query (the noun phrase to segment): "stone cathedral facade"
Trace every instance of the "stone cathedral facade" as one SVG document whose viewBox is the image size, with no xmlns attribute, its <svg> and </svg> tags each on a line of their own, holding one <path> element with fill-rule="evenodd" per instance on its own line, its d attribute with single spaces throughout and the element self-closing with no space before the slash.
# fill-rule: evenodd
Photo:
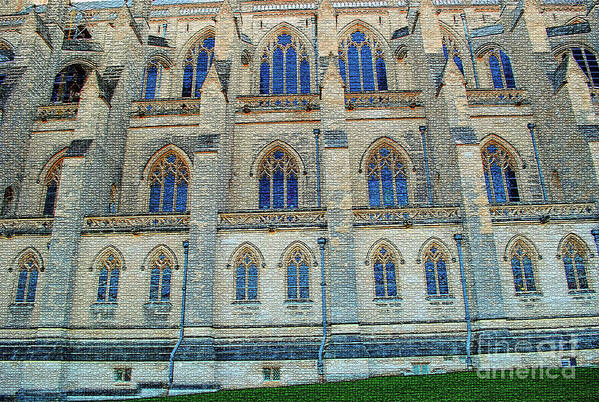
<svg viewBox="0 0 599 402">
<path fill-rule="evenodd" d="M 0 232 L 0 394 L 9 396 L 146 395 L 153 389 L 191 390 L 281 385 L 403 374 L 421 374 L 473 369 L 599 365 L 599 187 L 599 8 L 593 0 L 451 0 L 348 1 L 322 0 L 112 0 L 87 2 L 7 0 L 0 5 L 0 193 L 2 197 Z"/>
</svg>

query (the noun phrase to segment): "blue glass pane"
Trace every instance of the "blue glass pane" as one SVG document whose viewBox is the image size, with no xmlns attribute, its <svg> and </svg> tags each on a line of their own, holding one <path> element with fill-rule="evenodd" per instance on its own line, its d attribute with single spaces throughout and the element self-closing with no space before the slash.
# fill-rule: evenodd
<svg viewBox="0 0 599 402">
<path fill-rule="evenodd" d="M 149 213 L 150 212 L 158 212 L 159 210 L 160 199 L 161 187 L 159 183 L 154 183 L 150 188 Z"/>
<path fill-rule="evenodd" d="M 164 179 L 164 194 L 163 199 L 162 212 L 173 212 L 174 191 L 175 181 L 175 176 L 171 171 Z"/>
<path fill-rule="evenodd" d="M 21 270 L 19 276 L 17 289 L 16 296 L 15 300 L 17 303 L 24 302 L 25 294 L 25 290 L 27 282 L 28 271 L 26 269 L 22 269 L 24 270 Z"/>
<path fill-rule="evenodd" d="M 283 51 L 278 47 L 273 53 L 273 65 L 272 92 L 275 94 L 282 94 L 284 91 L 284 76 Z"/>
<path fill-rule="evenodd" d="M 309 298 L 309 267 L 304 263 L 303 262 L 301 266 L 300 264 L 299 278 L 300 294 L 300 298 L 305 299 Z"/>
<path fill-rule="evenodd" d="M 443 53 L 446 60 L 448 59 L 448 50 L 446 44 L 443 44 L 442 46 L 443 50 Z"/>
<path fill-rule="evenodd" d="M 291 36 L 287 34 L 282 34 L 276 39 L 278 39 L 278 43 L 282 45 L 282 46 L 286 46 L 290 44 L 291 44 Z"/>
<path fill-rule="evenodd" d="M 164 268 L 162 274 L 162 279 L 161 300 L 164 301 L 168 301 L 170 298 L 170 291 L 171 273 L 171 269 L 169 268 Z"/>
<path fill-rule="evenodd" d="M 253 264 L 249 267 L 248 272 L 248 290 L 247 288 L 248 293 L 247 297 L 249 300 L 253 300 L 257 299 L 258 274 L 258 272 L 257 267 Z"/>
<path fill-rule="evenodd" d="M 434 265 L 431 259 L 428 259 L 425 264 L 425 270 L 427 285 L 427 293 L 430 295 L 436 295 L 437 293 L 437 287 L 436 282 Z"/>
<path fill-rule="evenodd" d="M 394 197 L 393 180 L 393 173 L 388 166 L 384 166 L 381 170 L 381 178 L 383 190 L 383 201 L 385 206 L 391 206 L 395 205 Z"/>
<path fill-rule="evenodd" d="M 245 294 L 245 286 L 246 274 L 245 269 L 243 265 L 239 265 L 237 269 L 236 274 L 236 300 L 241 300 L 245 299 L 246 295 Z"/>
<path fill-rule="evenodd" d="M 588 284 L 586 278 L 586 272 L 584 262 L 582 258 L 578 255 L 575 256 L 576 271 L 578 278 L 578 288 L 581 289 L 586 289 L 588 288 Z"/>
<path fill-rule="evenodd" d="M 35 299 L 36 287 L 37 287 L 38 273 L 37 269 L 34 269 L 30 271 L 29 278 L 29 283 L 28 285 L 26 301 L 29 303 L 33 303 Z"/>
<path fill-rule="evenodd" d="M 348 62 L 349 78 L 349 82 L 350 92 L 361 92 L 362 88 L 361 89 L 360 67 L 360 63 L 357 48 L 352 44 L 348 49 Z"/>
<path fill-rule="evenodd" d="M 599 66 L 596 59 L 595 55 L 591 52 L 585 48 L 584 52 L 586 56 L 587 61 L 590 72 L 592 83 L 594 87 L 599 86 Z"/>
<path fill-rule="evenodd" d="M 366 40 L 365 39 L 365 34 L 359 31 L 355 31 L 351 36 L 352 40 L 356 43 L 359 44 Z"/>
<path fill-rule="evenodd" d="M 297 93 L 297 55 L 295 49 L 291 47 L 287 49 L 286 55 L 285 72 L 286 89 L 286 93 Z"/>
<path fill-rule="evenodd" d="M 120 271 L 119 269 L 112 269 L 111 271 L 108 298 L 108 302 L 116 302 L 118 290 L 119 277 Z"/>
<path fill-rule="evenodd" d="M 493 197 L 492 193 L 491 184 L 489 181 L 489 175 L 487 171 L 485 171 L 484 174 L 487 193 L 489 203 L 492 203 L 493 201 Z"/>
<path fill-rule="evenodd" d="M 508 88 L 514 88 L 516 87 L 511 64 L 509 57 L 502 51 L 500 49 L 500 56 L 502 63 L 504 74 L 507 89 Z"/>
<path fill-rule="evenodd" d="M 386 68 L 384 60 L 382 58 L 378 58 L 376 62 L 376 67 L 378 86 L 378 90 L 381 91 L 387 90 L 388 88 L 386 72 Z"/>
<path fill-rule="evenodd" d="M 397 200 L 399 205 L 407 205 L 408 203 L 408 199 L 407 182 L 406 178 L 403 174 L 399 174 L 396 178 L 396 182 Z"/>
<path fill-rule="evenodd" d="M 494 88 L 504 88 L 501 71 L 499 63 L 497 59 L 493 54 L 489 58 L 489 64 L 491 72 Z"/>
<path fill-rule="evenodd" d="M 513 257 L 511 262 L 512 264 L 512 268 L 514 280 L 514 285 L 516 292 L 519 292 L 525 290 L 524 288 L 524 284 L 522 276 L 522 271 L 520 261 L 517 257 Z"/>
<path fill-rule="evenodd" d="M 396 279 L 396 275 L 395 266 L 392 261 L 388 261 L 385 268 L 386 268 L 387 290 L 387 296 L 397 296 Z"/>
<path fill-rule="evenodd" d="M 364 87 L 364 91 L 375 91 L 374 77 L 373 64 L 371 50 L 368 45 L 363 45 L 361 49 L 361 58 L 363 79 Z"/>
<path fill-rule="evenodd" d="M 453 58 L 454 62 L 462 74 L 463 76 L 464 74 L 464 70 L 462 61 L 460 57 L 456 55 Z"/>
<path fill-rule="evenodd" d="M 583 71 L 587 77 L 589 76 L 585 61 L 585 59 L 581 49 L 576 47 L 572 49 L 572 53 L 574 58 L 579 66 Z"/>
<path fill-rule="evenodd" d="M 145 97 L 143 98 L 150 100 L 154 99 L 155 95 L 157 80 L 157 73 L 158 73 L 156 65 L 152 65 L 147 71 L 146 85 L 145 92 Z"/>
<path fill-rule="evenodd" d="M 184 71 L 183 78 L 182 97 L 191 97 L 192 84 L 193 74 L 193 67 L 190 63 L 185 67 Z"/>
<path fill-rule="evenodd" d="M 261 65 L 260 70 L 260 94 L 268 94 L 270 89 L 269 90 L 270 84 L 269 85 L 270 76 L 270 67 L 268 63 L 264 61 Z"/>
<path fill-rule="evenodd" d="M 493 162 L 490 167 L 492 182 L 493 180 L 493 187 L 495 198 L 495 202 L 506 202 L 506 196 L 503 182 L 502 171 L 500 167 L 494 162 Z"/>
<path fill-rule="evenodd" d="M 524 274 L 526 281 L 526 286 L 528 291 L 532 291 L 536 290 L 532 262 L 528 256 L 524 256 L 522 263 L 524 270 Z"/>
<path fill-rule="evenodd" d="M 297 268 L 295 264 L 291 263 L 287 269 L 287 284 L 288 292 L 287 299 L 296 299 L 298 290 L 297 286 L 298 282 L 297 272 Z"/>
<path fill-rule="evenodd" d="M 375 291 L 376 297 L 384 297 L 385 295 L 383 264 L 380 261 L 376 261 L 374 265 L 374 273 L 375 287 Z"/>
<path fill-rule="evenodd" d="M 208 55 L 205 51 L 201 51 L 197 58 L 196 80 L 195 91 L 195 97 L 200 97 L 200 90 L 207 75 L 208 67 Z"/>
<path fill-rule="evenodd" d="M 176 210 L 178 212 L 182 212 L 186 211 L 187 195 L 188 186 L 186 182 L 182 180 L 177 186 Z"/>
<path fill-rule="evenodd" d="M 160 278 L 160 270 L 157 268 L 153 268 L 151 272 L 151 278 L 149 294 L 149 300 L 154 301 L 158 300 L 158 294 Z"/>
<path fill-rule="evenodd" d="M 298 208 L 298 183 L 296 175 L 294 173 L 290 173 L 287 179 L 287 204 L 288 208 Z"/>
<path fill-rule="evenodd" d="M 44 216 L 50 216 L 54 215 L 55 204 L 57 191 L 58 188 L 55 182 L 52 182 L 47 188 L 44 209 Z"/>
<path fill-rule="evenodd" d="M 215 38 L 213 37 L 209 37 L 204 40 L 203 45 L 206 49 L 213 49 L 215 44 Z"/>
<path fill-rule="evenodd" d="M 279 168 L 273 173 L 273 208 L 284 208 L 284 175 L 282 170 Z"/>
<path fill-rule="evenodd" d="M 505 172 L 505 176 L 508 193 L 509 201 L 514 202 L 519 202 L 519 195 L 516 178 L 515 173 L 510 167 L 506 167 Z"/>
<path fill-rule="evenodd" d="M 341 51 L 339 54 L 339 72 L 345 84 L 347 80 L 346 73 L 346 64 L 342 56 Z"/>
<path fill-rule="evenodd" d="M 371 175 L 368 180 L 369 196 L 369 205 L 372 206 L 380 206 L 381 203 L 380 196 L 379 180 L 373 175 Z"/>
<path fill-rule="evenodd" d="M 307 60 L 303 60 L 300 65 L 300 81 L 301 93 L 310 93 L 310 66 L 308 61 Z"/>
<path fill-rule="evenodd" d="M 448 289 L 448 285 L 446 265 L 445 261 L 443 259 L 439 259 L 437 262 L 437 275 L 439 291 L 439 294 L 445 295 L 449 293 Z"/>
<path fill-rule="evenodd" d="M 97 301 L 100 302 L 105 302 L 106 300 L 106 291 L 108 276 L 108 272 L 106 268 L 103 268 L 100 272 L 98 286 L 98 290 Z"/>
<path fill-rule="evenodd" d="M 261 209 L 270 208 L 270 178 L 265 173 L 259 180 L 259 208 Z"/>
<path fill-rule="evenodd" d="M 563 259 L 568 289 L 577 289 L 577 283 L 575 277 L 574 269 L 573 267 L 572 260 L 569 256 L 565 256 Z"/>
</svg>

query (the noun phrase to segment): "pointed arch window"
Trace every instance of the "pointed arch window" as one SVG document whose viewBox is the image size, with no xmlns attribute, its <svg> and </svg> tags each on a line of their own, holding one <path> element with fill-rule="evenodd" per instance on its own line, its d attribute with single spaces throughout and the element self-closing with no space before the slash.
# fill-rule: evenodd
<svg viewBox="0 0 599 402">
<path fill-rule="evenodd" d="M 440 296 L 449 295 L 449 290 L 447 272 L 447 257 L 441 250 L 438 244 L 433 243 L 426 252 L 423 259 L 424 263 L 427 288 L 427 294 L 430 296 Z"/>
<path fill-rule="evenodd" d="M 287 273 L 287 300 L 305 300 L 309 299 L 310 262 L 305 252 L 299 247 L 295 247 L 289 252 L 285 262 Z"/>
<path fill-rule="evenodd" d="M 488 61 L 494 89 L 512 88 L 516 88 L 510 59 L 506 53 L 499 49 L 492 49 L 488 55 Z"/>
<path fill-rule="evenodd" d="M 153 100 L 159 98 L 160 89 L 162 76 L 163 72 L 163 67 L 161 63 L 156 60 L 152 60 L 146 67 L 142 85 L 142 98 L 146 100 Z"/>
<path fill-rule="evenodd" d="M 277 209 L 288 208 L 292 209 L 298 207 L 298 183 L 299 169 L 296 160 L 291 156 L 289 152 L 282 147 L 276 146 L 264 156 L 259 165 L 259 209 L 273 208 Z"/>
<path fill-rule="evenodd" d="M 34 252 L 28 252 L 19 259 L 19 264 L 18 268 L 19 272 L 15 302 L 18 303 L 32 303 L 35 301 L 35 297 L 40 267 L 40 261 Z"/>
<path fill-rule="evenodd" d="M 0 42 L 0 63 L 6 62 L 14 60 L 14 53 L 11 48 L 7 44 L 3 43 Z"/>
<path fill-rule="evenodd" d="M 397 297 L 396 269 L 397 267 L 397 258 L 387 245 L 381 245 L 376 251 L 372 259 L 372 266 L 374 275 L 375 291 L 375 297 Z"/>
<path fill-rule="evenodd" d="M 454 62 L 462 74 L 464 76 L 464 68 L 459 49 L 455 41 L 449 36 L 445 35 L 442 39 L 442 45 L 444 56 L 447 61 L 450 57 Z"/>
<path fill-rule="evenodd" d="M 599 65 L 595 53 L 585 48 L 577 47 L 573 47 L 571 50 L 572 54 L 578 65 L 585 74 L 589 80 L 589 86 L 593 88 L 599 88 Z"/>
<path fill-rule="evenodd" d="M 510 255 L 515 291 L 518 292 L 527 292 L 536 291 L 536 287 L 534 275 L 534 265 L 533 252 L 530 246 L 521 240 L 517 240 L 511 249 Z"/>
<path fill-rule="evenodd" d="M 584 247 L 579 242 L 574 239 L 568 239 L 562 247 L 562 258 L 564 266 L 567 284 L 569 290 L 584 290 L 589 289 L 589 284 L 587 278 L 586 268 L 587 262 L 587 256 Z"/>
<path fill-rule="evenodd" d="M 310 63 L 307 48 L 296 36 L 287 33 L 283 33 L 267 44 L 263 50 L 260 66 L 260 94 L 284 94 L 310 93 Z"/>
<path fill-rule="evenodd" d="M 210 67 L 213 64 L 215 40 L 214 36 L 210 35 L 200 40 L 197 46 L 194 46 L 188 53 L 184 63 L 183 76 L 182 97 L 200 97 L 200 91 Z"/>
<path fill-rule="evenodd" d="M 239 301 L 244 300 L 257 300 L 258 296 L 258 267 L 259 265 L 257 255 L 251 250 L 247 248 L 240 252 L 235 261 L 235 280 L 236 294 L 235 299 Z"/>
<path fill-rule="evenodd" d="M 515 160 L 507 150 L 496 142 L 493 141 L 484 146 L 482 153 L 485 181 L 489 203 L 519 202 L 520 200 L 516 176 L 516 164 Z"/>
<path fill-rule="evenodd" d="M 368 33 L 357 30 L 341 41 L 339 48 L 339 68 L 340 74 L 350 92 L 384 91 L 388 90 L 387 74 L 386 69 L 385 56 L 381 44 Z"/>
<path fill-rule="evenodd" d="M 60 71 L 56 76 L 54 82 L 53 90 L 51 98 L 51 102 L 56 103 L 78 103 L 80 98 L 80 93 L 83 87 L 87 74 L 86 70 L 80 64 L 73 64 Z"/>
<path fill-rule="evenodd" d="M 56 200 L 60 183 L 62 167 L 64 158 L 60 158 L 59 160 L 55 162 L 48 172 L 45 179 L 45 198 L 43 214 L 45 216 L 53 216 L 55 211 Z"/>
<path fill-rule="evenodd" d="M 399 206 L 408 204 L 408 194 L 406 162 L 395 148 L 387 143 L 383 143 L 376 148 L 371 154 L 367 162 L 367 174 L 370 206 Z"/>
<path fill-rule="evenodd" d="M 113 250 L 108 250 L 102 255 L 97 264 L 97 268 L 100 272 L 99 275 L 97 295 L 97 302 L 102 303 L 116 303 L 118 291 L 120 272 L 122 268 L 122 263 L 117 253 Z"/>
<path fill-rule="evenodd" d="M 162 249 L 160 249 L 154 253 L 151 259 L 150 266 L 151 275 L 150 279 L 149 300 L 155 302 L 159 301 L 166 302 L 170 300 L 171 290 L 171 280 L 173 265 L 174 267 L 173 261 L 170 255 Z"/>
<path fill-rule="evenodd" d="M 149 212 L 185 212 L 187 207 L 189 176 L 189 168 L 183 159 L 174 151 L 168 151 L 155 162 L 150 170 L 149 184 L 150 188 L 149 207 Z"/>
</svg>

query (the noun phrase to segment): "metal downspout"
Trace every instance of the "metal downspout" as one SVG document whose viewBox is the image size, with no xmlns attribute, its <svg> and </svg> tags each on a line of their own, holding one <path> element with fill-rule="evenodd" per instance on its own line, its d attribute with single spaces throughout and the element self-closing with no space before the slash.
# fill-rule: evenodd
<svg viewBox="0 0 599 402">
<path fill-rule="evenodd" d="M 427 187 L 429 202 L 430 205 L 433 205 L 432 190 L 431 186 L 429 166 L 427 153 L 425 133 L 428 127 L 424 126 L 420 126 L 419 129 L 421 133 L 424 158 L 426 174 Z"/>
<path fill-rule="evenodd" d="M 182 244 L 184 249 L 184 267 L 183 278 L 182 291 L 181 314 L 179 337 L 177 342 L 172 351 L 170 355 L 169 366 L 169 379 L 167 393 L 167 397 L 173 385 L 174 373 L 174 361 L 175 355 L 184 337 L 184 324 L 185 316 L 186 294 L 186 287 L 188 264 L 189 241 L 185 240 Z"/>
<path fill-rule="evenodd" d="M 535 158 L 540 179 L 540 182 L 544 201 L 547 202 L 547 198 L 544 180 L 538 152 L 534 133 L 535 123 L 528 123 L 527 127 L 529 129 L 532 141 Z"/>
<path fill-rule="evenodd" d="M 466 280 L 464 270 L 462 252 L 462 246 L 463 234 L 454 234 L 454 238 L 456 242 L 458 251 L 458 255 L 462 288 L 465 310 L 465 318 L 467 325 L 467 331 L 466 350 L 467 358 L 466 360 L 467 368 L 472 368 L 471 347 L 471 339 L 472 335 L 471 322 L 466 284 Z"/>
<path fill-rule="evenodd" d="M 321 284 L 322 306 L 322 321 L 323 333 L 321 342 L 318 354 L 318 374 L 322 379 L 324 375 L 323 355 L 327 334 L 326 307 L 326 290 L 324 256 L 324 249 L 326 242 L 326 238 L 321 237 L 317 241 L 319 245 L 320 249 L 321 261 Z"/>
<path fill-rule="evenodd" d="M 317 180 L 317 204 L 318 208 L 321 208 L 321 194 L 320 173 L 320 169 L 319 146 L 319 139 L 320 129 L 314 129 L 313 132 L 314 132 L 316 149 L 316 166 L 317 172 L 316 176 Z"/>
<path fill-rule="evenodd" d="M 479 88 L 479 83 L 478 79 L 476 66 L 474 57 L 472 44 L 470 36 L 468 31 L 466 19 L 466 15 L 462 12 L 461 17 L 461 18 L 463 22 L 463 26 L 466 38 L 468 43 L 470 56 L 473 69 L 474 76 L 476 88 Z"/>
</svg>

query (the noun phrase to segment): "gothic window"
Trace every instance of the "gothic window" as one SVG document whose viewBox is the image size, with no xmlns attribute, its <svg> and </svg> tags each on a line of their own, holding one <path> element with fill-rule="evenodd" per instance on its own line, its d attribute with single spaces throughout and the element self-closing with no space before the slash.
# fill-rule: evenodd
<svg viewBox="0 0 599 402">
<path fill-rule="evenodd" d="M 375 288 L 375 297 L 396 297 L 397 293 L 396 274 L 397 260 L 388 246 L 382 245 L 375 252 L 372 259 Z"/>
<path fill-rule="evenodd" d="M 528 292 L 536 290 L 534 275 L 533 251 L 530 246 L 521 240 L 517 240 L 511 249 L 510 258 L 512 268 L 515 291 L 518 292 Z"/>
<path fill-rule="evenodd" d="M 152 60 L 146 68 L 143 81 L 142 98 L 146 100 L 152 100 L 158 98 L 163 71 L 163 67 L 161 63 L 156 60 Z"/>
<path fill-rule="evenodd" d="M 259 208 L 263 209 L 270 208 L 298 208 L 298 180 L 299 170 L 296 160 L 282 147 L 276 146 L 264 156 L 260 163 L 258 175 L 259 179 Z"/>
<path fill-rule="evenodd" d="M 80 98 L 80 93 L 83 87 L 87 74 L 84 68 L 78 64 L 74 64 L 65 68 L 56 75 L 54 82 L 53 90 L 51 98 L 51 102 L 56 103 L 78 103 Z"/>
<path fill-rule="evenodd" d="M 189 176 L 189 168 L 183 159 L 175 151 L 167 151 L 155 162 L 150 170 L 149 181 L 150 190 L 149 205 L 149 212 L 185 212 L 187 207 Z"/>
<path fill-rule="evenodd" d="M 189 51 L 185 60 L 184 67 L 183 76 L 182 97 L 192 97 L 193 91 L 193 97 L 200 98 L 200 91 L 206 77 L 209 69 L 213 62 L 215 41 L 214 36 L 210 35 L 200 40 L 198 44 Z"/>
<path fill-rule="evenodd" d="M 171 256 L 162 249 L 158 249 L 151 258 L 150 267 L 151 273 L 149 295 L 149 301 L 161 301 L 165 302 L 170 300 L 171 288 L 171 278 L 172 270 L 174 265 Z"/>
<path fill-rule="evenodd" d="M 116 303 L 118 290 L 120 271 L 122 267 L 122 263 L 119 257 L 115 251 L 109 248 L 100 258 L 97 264 L 97 268 L 100 272 L 99 277 L 97 295 L 97 302 L 102 303 Z"/>
<path fill-rule="evenodd" d="M 515 160 L 505 148 L 494 141 L 492 141 L 483 147 L 482 156 L 484 169 L 485 181 L 489 203 L 519 202 L 520 200 L 516 177 L 516 164 Z"/>
<path fill-rule="evenodd" d="M 383 143 L 374 150 L 367 162 L 367 166 L 366 173 L 368 181 L 369 199 L 369 206 L 399 206 L 408 204 L 408 194 L 406 162 L 395 148 L 387 143 Z"/>
<path fill-rule="evenodd" d="M 424 263 L 427 288 L 427 294 L 430 296 L 437 296 L 448 295 L 449 291 L 447 273 L 447 257 L 441 250 L 438 244 L 433 243 L 426 252 L 423 259 Z"/>
<path fill-rule="evenodd" d="M 267 44 L 263 51 L 260 67 L 260 94 L 286 94 L 310 93 L 310 66 L 308 54 L 306 48 L 299 39 L 286 33 L 283 33 Z"/>
<path fill-rule="evenodd" d="M 599 88 L 599 65 L 595 53 L 585 48 L 573 47 L 571 50 L 572 54 L 578 65 L 589 79 L 589 85 L 593 88 Z"/>
<path fill-rule="evenodd" d="M 0 43 L 0 63 L 1 63 L 14 60 L 14 54 L 11 48 L 7 45 L 3 43 Z"/>
<path fill-rule="evenodd" d="M 447 60 L 451 57 L 462 74 L 464 74 L 464 68 L 459 49 L 455 41 L 449 35 L 444 35 L 442 39 L 443 52 L 446 60 Z"/>
<path fill-rule="evenodd" d="M 37 256 L 32 252 L 28 252 L 19 259 L 19 264 L 18 268 L 19 272 L 17 288 L 15 300 L 16 303 L 33 303 L 35 300 L 35 296 L 40 268 L 40 262 Z"/>
<path fill-rule="evenodd" d="M 1 214 L 0 215 L 5 216 L 10 213 L 13 205 L 14 198 L 14 194 L 13 187 L 11 186 L 7 186 L 4 192 Z"/>
<path fill-rule="evenodd" d="M 494 89 L 511 88 L 515 88 L 515 82 L 509 57 L 502 50 L 494 49 L 488 53 L 488 61 Z"/>
<path fill-rule="evenodd" d="M 285 265 L 287 272 L 287 300 L 304 300 L 309 298 L 310 263 L 307 254 L 299 247 L 294 247 L 289 253 L 285 261 Z"/>
<path fill-rule="evenodd" d="M 56 199 L 60 182 L 62 167 L 64 158 L 60 158 L 59 160 L 55 162 L 48 172 L 45 179 L 45 199 L 43 215 L 46 216 L 53 216 L 55 209 Z"/>
<path fill-rule="evenodd" d="M 236 300 L 257 300 L 258 296 L 258 259 L 254 252 L 248 248 L 244 248 L 238 255 L 234 263 L 235 273 Z"/>
<path fill-rule="evenodd" d="M 569 290 L 582 290 L 589 289 L 586 270 L 587 260 L 585 249 L 576 239 L 570 237 L 564 244 L 561 251 L 565 272 L 567 284 Z"/>
<path fill-rule="evenodd" d="M 346 88 L 349 87 L 349 92 L 384 91 L 388 89 L 386 66 L 383 50 L 380 43 L 371 35 L 357 30 L 340 42 L 339 54 L 339 66 L 340 74 L 346 84 Z"/>
</svg>

